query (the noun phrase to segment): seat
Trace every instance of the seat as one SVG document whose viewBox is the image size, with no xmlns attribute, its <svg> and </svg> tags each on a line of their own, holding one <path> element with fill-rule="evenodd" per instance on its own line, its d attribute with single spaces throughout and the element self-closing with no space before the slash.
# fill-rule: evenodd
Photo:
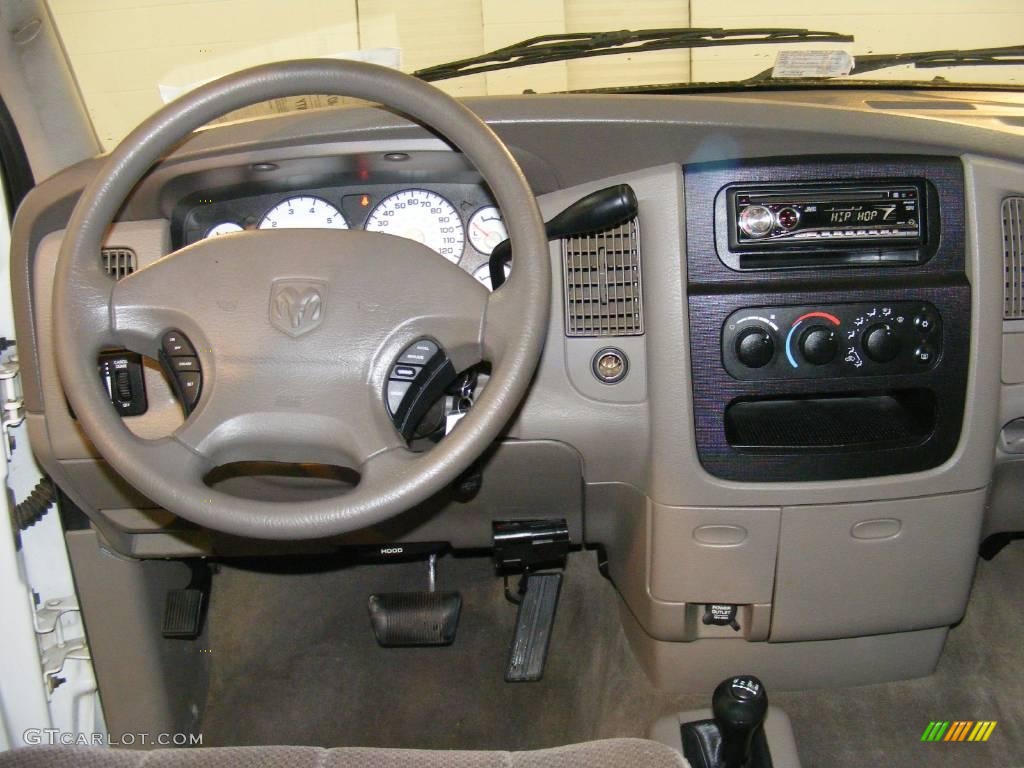
<svg viewBox="0 0 1024 768">
<path fill-rule="evenodd" d="M 354 747 L 327 749 L 312 747 L 234 747 L 189 749 L 127 750 L 72 746 L 68 747 L 38 746 L 0 753 L 0 768 L 690 768 L 679 752 L 659 743 L 640 739 L 609 739 L 543 750 L 518 752 L 383 749 Z"/>
</svg>

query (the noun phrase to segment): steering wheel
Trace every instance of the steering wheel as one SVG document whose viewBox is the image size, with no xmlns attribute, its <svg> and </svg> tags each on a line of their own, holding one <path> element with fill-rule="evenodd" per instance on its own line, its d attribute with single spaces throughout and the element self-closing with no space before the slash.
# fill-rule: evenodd
<svg viewBox="0 0 1024 768">
<path fill-rule="evenodd" d="M 81 195 L 66 228 L 56 272 L 53 301 L 55 343 L 60 379 L 82 429 L 113 469 L 158 505 L 196 524 L 239 536 L 269 539 L 315 539 L 356 530 L 404 512 L 449 485 L 496 439 L 525 394 L 537 364 L 547 329 L 551 287 L 549 251 L 537 203 L 518 165 L 500 139 L 471 111 L 433 86 L 390 69 L 358 62 L 306 60 L 255 67 L 201 86 L 155 113 L 119 143 Z M 191 132 L 223 114 L 265 100 L 308 93 L 357 97 L 384 105 L 443 135 L 477 167 L 502 209 L 515 250 L 516 270 L 494 294 L 428 247 L 404 238 L 362 231 L 285 229 L 244 232 L 195 242 L 116 282 L 102 271 L 99 256 L 104 235 L 127 197 L 148 170 Z M 174 343 L 193 346 L 202 389 L 190 416 L 171 436 L 151 441 L 134 436 L 115 411 L 96 371 L 99 352 L 117 346 L 151 357 L 169 354 Z M 492 364 L 491 376 L 479 400 L 449 435 L 427 452 L 412 453 L 389 415 L 385 394 L 400 357 L 423 341 L 436 345 L 458 371 L 485 360 Z M 288 502 L 245 499 L 213 489 L 203 480 L 217 466 L 236 461 L 323 462 L 357 469 L 360 479 L 350 491 L 328 498 Z"/>
</svg>

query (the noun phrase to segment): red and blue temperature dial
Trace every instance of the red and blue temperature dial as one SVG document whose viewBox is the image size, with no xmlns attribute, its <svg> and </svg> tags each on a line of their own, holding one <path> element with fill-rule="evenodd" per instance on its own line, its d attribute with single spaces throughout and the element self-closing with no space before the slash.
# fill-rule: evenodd
<svg viewBox="0 0 1024 768">
<path fill-rule="evenodd" d="M 785 348 L 786 357 L 792 368 L 800 368 L 796 353 L 799 352 L 801 358 L 814 365 L 822 365 L 832 361 L 838 350 L 838 339 L 837 332 L 841 323 L 836 316 L 824 311 L 812 311 L 799 316 L 792 324 L 786 337 Z"/>
</svg>

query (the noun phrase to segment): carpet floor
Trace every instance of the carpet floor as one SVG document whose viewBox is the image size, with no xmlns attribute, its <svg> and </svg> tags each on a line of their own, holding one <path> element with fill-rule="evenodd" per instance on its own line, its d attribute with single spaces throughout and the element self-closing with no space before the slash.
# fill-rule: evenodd
<svg viewBox="0 0 1024 768">
<path fill-rule="evenodd" d="M 439 567 L 440 589 L 459 589 L 464 601 L 456 642 L 448 648 L 381 649 L 376 645 L 367 617 L 367 598 L 371 593 L 425 588 L 426 570 L 423 564 L 267 570 L 226 567 L 217 575 L 210 610 L 210 688 L 203 721 L 204 745 L 270 744 L 497 749 L 533 749 L 614 736 L 644 736 L 650 723 L 666 713 L 708 706 L 710 695 L 674 695 L 653 689 L 633 657 L 619 623 L 617 593 L 598 572 L 592 552 L 570 557 L 544 680 L 531 684 L 505 684 L 502 677 L 517 610 L 503 596 L 486 558 L 442 558 Z M 980 562 L 967 616 L 951 633 L 936 674 L 924 679 L 853 688 L 771 694 L 771 701 L 791 715 L 804 768 L 838 768 L 870 766 L 1024 766 L 1024 541 L 1012 544 L 991 562 Z M 988 743 L 922 744 L 919 736 L 931 719 L 983 719 L 999 721 Z"/>
</svg>

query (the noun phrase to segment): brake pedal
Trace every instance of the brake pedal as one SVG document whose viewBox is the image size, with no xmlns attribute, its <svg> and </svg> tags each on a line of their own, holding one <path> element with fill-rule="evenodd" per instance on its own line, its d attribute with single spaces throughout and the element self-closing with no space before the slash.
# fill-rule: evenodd
<svg viewBox="0 0 1024 768">
<path fill-rule="evenodd" d="M 515 631 L 511 645 L 505 677 L 506 682 L 536 682 L 543 677 L 562 580 L 562 573 L 527 574 L 524 578 L 525 591 L 519 604 Z"/>
<path fill-rule="evenodd" d="M 369 597 L 368 606 L 372 629 L 379 646 L 386 647 L 450 646 L 455 640 L 461 610 L 462 600 L 459 592 L 436 591 L 436 555 L 431 555 L 428 562 L 429 574 L 429 591 L 419 592 L 401 592 L 374 594 Z"/>
</svg>

